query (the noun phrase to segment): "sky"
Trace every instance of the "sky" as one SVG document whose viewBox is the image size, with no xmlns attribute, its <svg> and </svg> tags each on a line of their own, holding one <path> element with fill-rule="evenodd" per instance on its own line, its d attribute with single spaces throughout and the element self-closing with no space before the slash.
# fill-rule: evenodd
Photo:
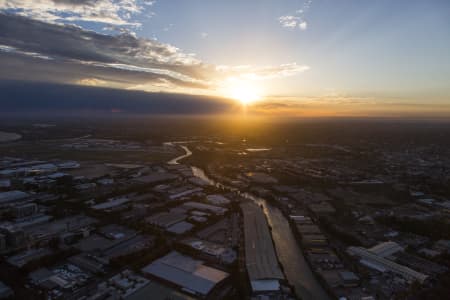
<svg viewBox="0 0 450 300">
<path fill-rule="evenodd" d="M 234 99 L 247 110 L 259 114 L 299 116 L 450 116 L 450 0 L 417 1 L 413 0 L 307 0 L 303 1 L 285 0 L 68 0 L 0 0 L 0 80 L 33 81 L 49 83 L 143 91 L 215 96 Z"/>
</svg>

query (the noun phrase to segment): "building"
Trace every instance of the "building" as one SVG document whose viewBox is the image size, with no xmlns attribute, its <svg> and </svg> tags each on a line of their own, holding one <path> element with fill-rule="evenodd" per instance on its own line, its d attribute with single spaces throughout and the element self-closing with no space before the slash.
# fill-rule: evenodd
<svg viewBox="0 0 450 300">
<path fill-rule="evenodd" d="M 205 204 L 198 202 L 187 202 L 183 204 L 183 206 L 189 209 L 194 209 L 198 210 L 211 212 L 217 215 L 222 215 L 226 213 L 228 209 L 212 205 Z"/>
<path fill-rule="evenodd" d="M 292 221 L 297 224 L 306 225 L 312 225 L 313 223 L 310 217 L 302 215 L 291 215 L 289 216 Z"/>
<path fill-rule="evenodd" d="M 16 226 L 10 225 L 4 225 L 0 226 L 0 232 L 5 238 L 6 243 L 6 247 L 15 248 L 24 246 L 26 241 L 26 237 L 24 231 L 20 228 Z"/>
<path fill-rule="evenodd" d="M 98 285 L 96 293 L 87 299 L 128 299 L 132 295 L 149 284 L 150 282 L 149 280 L 140 276 L 129 270 L 125 270 L 118 274 L 117 274 L 106 281 L 101 283 Z"/>
<path fill-rule="evenodd" d="M 302 236 L 305 235 L 311 235 L 309 234 L 320 235 L 321 233 L 321 232 L 320 228 L 316 225 L 312 225 L 304 224 L 306 225 L 298 224 L 296 225 L 297 229 Z"/>
<path fill-rule="evenodd" d="M 14 294 L 13 290 L 2 282 L 0 280 L 0 299 L 5 299 L 13 296 Z"/>
<path fill-rule="evenodd" d="M 33 203 L 27 203 L 27 204 L 16 206 L 13 209 L 14 214 L 16 218 L 22 218 L 31 216 L 37 213 L 38 212 L 38 208 L 37 204 Z"/>
<path fill-rule="evenodd" d="M 388 257 L 400 251 L 401 251 L 405 250 L 400 245 L 394 242 L 390 241 L 388 242 L 384 242 L 377 245 L 371 248 L 367 249 L 369 251 L 383 258 Z"/>
<path fill-rule="evenodd" d="M 367 249 L 360 247 L 348 247 L 347 252 L 352 255 L 357 256 L 361 258 L 360 263 L 370 268 L 378 271 L 383 273 L 389 271 L 393 273 L 397 274 L 409 281 L 418 281 L 422 284 L 428 277 L 428 276 L 404 266 L 389 260 L 372 252 Z"/>
<path fill-rule="evenodd" d="M 345 287 L 355 287 L 359 285 L 360 278 L 354 273 L 353 272 L 344 270 L 345 271 L 341 271 L 338 273 L 341 280 L 342 285 Z"/>
<path fill-rule="evenodd" d="M 253 182 L 261 184 L 274 184 L 278 182 L 279 181 L 275 178 L 265 173 L 261 172 L 249 172 L 245 174 L 249 180 L 250 179 Z"/>
<path fill-rule="evenodd" d="M 66 297 L 62 297 L 65 293 L 74 291 L 84 286 L 89 283 L 92 276 L 91 274 L 87 273 L 76 266 L 66 262 L 65 264 L 54 267 L 50 269 L 42 268 L 30 273 L 29 276 L 30 281 L 35 287 L 46 291 L 55 297 L 48 297 L 51 299 L 60 299 Z"/>
<path fill-rule="evenodd" d="M 148 175 L 143 176 L 133 179 L 137 182 L 147 184 L 157 184 L 173 180 L 178 178 L 178 176 L 165 172 L 155 172 Z"/>
<path fill-rule="evenodd" d="M 118 198 L 114 198 L 108 199 L 108 201 L 97 204 L 92 206 L 91 208 L 95 210 L 109 210 L 114 209 L 126 204 L 131 201 L 128 197 L 116 197 Z"/>
<path fill-rule="evenodd" d="M 124 299 L 127 300 L 145 300 L 149 299 L 150 294 L 152 300 L 196 300 L 192 297 L 191 297 L 172 288 L 161 284 L 155 281 L 150 281 L 150 283 L 145 286 L 129 296 Z"/>
<path fill-rule="evenodd" d="M 81 191 L 86 190 L 92 189 L 96 187 L 98 185 L 95 183 L 81 183 L 83 184 L 76 185 L 75 188 L 76 189 Z"/>
<path fill-rule="evenodd" d="M 450 253 L 450 240 L 440 240 L 435 243 L 433 248 L 441 253 Z"/>
<path fill-rule="evenodd" d="M 7 189 L 11 187 L 11 180 L 7 179 L 0 179 L 0 189 Z"/>
<path fill-rule="evenodd" d="M 305 235 L 302 235 L 302 244 L 306 247 L 320 247 L 327 246 L 328 243 L 327 239 L 324 235 L 318 234 L 309 234 Z"/>
<path fill-rule="evenodd" d="M 284 280 L 284 276 L 280 268 L 272 240 L 267 221 L 261 209 L 254 203 L 247 202 L 240 205 L 243 212 L 244 220 L 245 252 L 245 262 L 253 293 L 274 292 L 280 290 L 280 280 Z"/>
<path fill-rule="evenodd" d="M 36 165 L 29 167 L 26 173 L 32 175 L 38 175 L 48 173 L 53 173 L 57 171 L 58 169 L 59 168 L 55 165 L 50 163 L 47 163 L 43 164 Z"/>
<path fill-rule="evenodd" d="M 199 193 L 203 191 L 203 188 L 198 187 L 196 188 L 184 187 L 181 189 L 182 191 L 171 193 L 175 191 L 171 191 L 169 197 L 170 200 L 177 200 L 182 198 L 185 197 L 191 196 L 195 194 Z"/>
<path fill-rule="evenodd" d="M 105 186 L 114 184 L 114 179 L 112 178 L 104 178 L 97 180 L 97 183 L 103 186 Z"/>
<path fill-rule="evenodd" d="M 335 213 L 335 210 L 333 206 L 332 206 L 327 202 L 322 202 L 320 203 L 310 204 L 308 207 L 314 214 L 318 216 Z"/>
<path fill-rule="evenodd" d="M 93 218 L 83 215 L 78 215 L 69 217 L 31 227 L 26 229 L 26 231 L 31 241 L 36 242 L 42 241 L 49 240 L 62 234 L 68 232 L 75 232 L 87 228 L 91 227 L 97 220 Z"/>
<path fill-rule="evenodd" d="M 97 230 L 99 234 L 93 234 L 78 241 L 74 246 L 77 249 L 86 254 L 90 254 L 90 258 L 87 256 L 80 256 L 73 259 L 77 265 L 82 264 L 88 265 L 92 269 L 96 269 L 101 270 L 103 265 L 109 264 L 111 260 L 141 251 L 154 245 L 154 239 L 152 236 L 142 235 L 129 228 L 114 224 L 110 224 L 102 227 Z"/>
<path fill-rule="evenodd" d="M 158 226 L 159 227 L 167 229 L 176 223 L 183 222 L 187 217 L 186 213 L 178 212 L 172 209 L 170 212 L 163 212 L 150 216 L 145 219 L 145 222 L 149 224 Z"/>
<path fill-rule="evenodd" d="M 219 287 L 229 276 L 229 274 L 223 271 L 204 265 L 204 261 L 196 260 L 188 256 L 183 255 L 175 251 L 173 251 L 161 258 L 156 260 L 142 269 L 142 273 L 154 276 L 170 283 L 178 286 L 184 291 L 197 296 L 204 297 L 208 295 L 215 289 Z"/>
<path fill-rule="evenodd" d="M 189 246 L 194 249 L 200 251 L 206 257 L 211 258 L 221 263 L 230 264 L 234 262 L 237 258 L 236 252 L 231 248 L 224 245 L 219 244 L 212 242 L 190 237 L 183 240 L 182 243 Z"/>
<path fill-rule="evenodd" d="M 194 226 L 193 224 L 189 223 L 190 222 L 181 221 L 167 228 L 167 231 L 176 234 L 183 234 L 191 230 Z"/>
<path fill-rule="evenodd" d="M 90 272 L 97 274 L 103 274 L 105 271 L 105 266 L 107 262 L 103 260 L 103 259 L 88 253 L 81 253 L 79 254 L 68 258 L 68 262 Z"/>
<path fill-rule="evenodd" d="M 78 162 L 72 161 L 67 161 L 69 162 L 65 162 L 58 164 L 58 168 L 63 170 L 76 169 L 80 167 L 80 164 Z"/>
<path fill-rule="evenodd" d="M 215 205 L 226 205 L 230 203 L 231 201 L 227 198 L 219 194 L 214 194 L 206 196 L 207 201 L 212 204 Z"/>
<path fill-rule="evenodd" d="M 153 300 L 194 300 L 194 298 L 176 291 L 173 289 L 160 284 L 155 281 L 151 281 L 128 270 L 126 270 L 103 282 L 98 285 L 94 293 L 89 295 L 85 300 L 98 300 L 102 299 L 115 300 L 121 299 L 126 300 L 146 300 L 151 298 Z"/>
<path fill-rule="evenodd" d="M 21 268 L 31 262 L 39 259 L 46 256 L 52 255 L 54 253 L 48 248 L 34 248 L 32 249 L 26 250 L 24 251 L 9 257 L 6 261 L 11 265 L 17 267 L 17 268 Z"/>
<path fill-rule="evenodd" d="M 8 204 L 12 202 L 21 201 L 22 201 L 29 197 L 29 194 L 21 191 L 16 190 L 12 190 L 14 191 L 0 192 L 0 205 Z"/>
</svg>

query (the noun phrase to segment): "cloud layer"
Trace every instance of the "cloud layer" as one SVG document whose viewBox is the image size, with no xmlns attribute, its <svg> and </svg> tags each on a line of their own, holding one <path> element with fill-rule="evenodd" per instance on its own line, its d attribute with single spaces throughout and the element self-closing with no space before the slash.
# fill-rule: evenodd
<svg viewBox="0 0 450 300">
<path fill-rule="evenodd" d="M 130 21 L 133 15 L 143 12 L 145 8 L 153 4 L 153 1 L 127 0 L 30 0 L 4 0 L 0 2 L 0 10 L 14 13 L 36 19 L 54 23 L 63 21 L 68 22 L 81 21 L 96 22 L 117 25 L 124 25 L 139 26 L 141 23 Z"/>
<path fill-rule="evenodd" d="M 305 18 L 305 14 L 308 12 L 311 6 L 312 2 L 312 0 L 307 0 L 303 5 L 303 7 L 295 12 L 294 14 L 290 14 L 279 17 L 278 21 L 281 25 L 283 27 L 290 29 L 296 29 L 296 28 L 304 31 L 308 28 L 308 24 Z"/>
<path fill-rule="evenodd" d="M 230 112 L 233 108 L 233 103 L 223 98 L 165 93 L 148 93 L 140 91 L 131 91 L 120 89 L 116 89 L 45 83 L 36 83 L 20 81 L 0 81 L 0 90 L 2 90 L 2 108 L 0 114 L 17 113 L 21 114 L 34 113 L 54 115 L 59 113 L 76 115 L 85 114 L 107 113 L 140 114 L 220 114 Z"/>
<path fill-rule="evenodd" d="M 175 47 L 152 40 L 139 39 L 132 35 L 125 33 L 118 35 L 103 35 L 92 31 L 88 31 L 72 25 L 52 24 L 39 21 L 16 15 L 0 14 L 0 27 L 4 30 L 0 31 L 0 59 L 3 67 L 0 73 L 0 78 L 7 79 L 42 79 L 46 81 L 73 82 L 89 77 L 124 85 L 130 84 L 168 82 L 176 85 L 202 87 L 203 71 L 204 65 L 192 56 L 184 53 Z"/>
<path fill-rule="evenodd" d="M 193 89 L 199 91 L 213 91 L 220 82 L 230 77 L 251 80 L 263 80 L 295 75 L 308 69 L 308 67 L 292 63 L 275 66 L 256 67 L 248 66 L 218 66 L 202 62 L 195 55 L 186 53 L 171 45 L 154 40 L 139 38 L 126 31 L 116 35 L 108 35 L 86 30 L 75 25 L 49 23 L 14 14 L 0 13 L 0 60 L 1 66 L 0 79 L 29 80 L 37 80 L 49 82 L 69 83 L 149 90 L 162 90 L 181 89 L 179 91 Z M 72 5 L 73 0 L 60 0 L 66 5 Z M 85 5 L 89 5 L 90 0 L 84 0 Z"/>
</svg>

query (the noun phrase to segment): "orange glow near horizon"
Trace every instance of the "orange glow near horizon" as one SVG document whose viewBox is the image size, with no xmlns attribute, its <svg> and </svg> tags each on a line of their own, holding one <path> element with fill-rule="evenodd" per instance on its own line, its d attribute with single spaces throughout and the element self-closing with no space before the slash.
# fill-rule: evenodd
<svg viewBox="0 0 450 300">
<path fill-rule="evenodd" d="M 252 82 L 231 80 L 229 84 L 224 88 L 222 93 L 227 97 L 231 98 L 239 102 L 243 106 L 245 107 L 259 101 L 263 100 L 262 92 L 261 88 L 257 86 Z"/>
</svg>

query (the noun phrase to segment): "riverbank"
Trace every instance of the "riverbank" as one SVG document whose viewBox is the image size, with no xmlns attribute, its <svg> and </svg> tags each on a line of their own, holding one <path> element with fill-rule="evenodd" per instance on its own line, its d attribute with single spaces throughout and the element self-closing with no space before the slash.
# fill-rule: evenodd
<svg viewBox="0 0 450 300">
<path fill-rule="evenodd" d="M 266 200 L 255 196 L 246 192 L 242 192 L 235 188 L 217 182 L 206 175 L 205 171 L 197 167 L 192 167 L 194 175 L 218 187 L 232 191 L 247 199 L 251 200 L 263 207 L 263 211 L 272 229 L 271 233 L 277 256 L 287 280 L 294 288 L 296 293 L 300 298 L 305 300 L 310 299 L 326 300 L 330 299 L 327 293 L 320 284 L 310 268 L 305 258 L 302 250 L 299 246 L 295 237 L 287 220 L 279 208 L 269 204 Z M 187 146 L 181 146 L 186 153 L 172 160 L 177 163 L 183 158 L 193 155 Z"/>
<path fill-rule="evenodd" d="M 280 209 L 272 205 L 261 197 L 256 199 L 263 207 L 265 214 L 272 229 L 271 231 L 279 261 L 283 267 L 284 272 L 290 284 L 294 286 L 296 294 L 302 299 L 310 299 L 327 300 L 331 298 L 318 281 L 307 260 L 301 247 L 300 247 L 287 219 Z"/>
</svg>

